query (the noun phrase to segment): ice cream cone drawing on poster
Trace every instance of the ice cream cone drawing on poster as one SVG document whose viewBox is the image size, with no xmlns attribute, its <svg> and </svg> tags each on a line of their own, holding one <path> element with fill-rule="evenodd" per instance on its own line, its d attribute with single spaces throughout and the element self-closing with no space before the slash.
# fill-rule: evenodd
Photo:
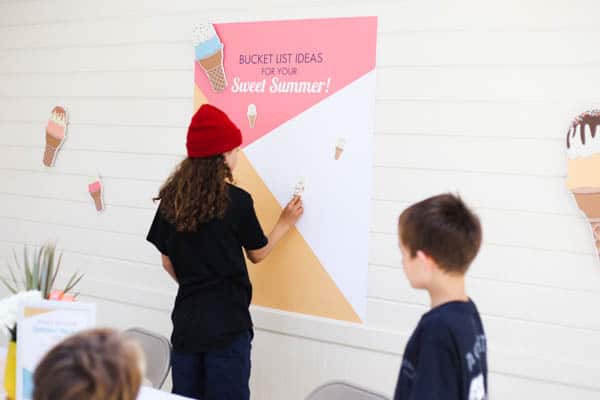
<svg viewBox="0 0 600 400">
<path fill-rule="evenodd" d="M 103 186 L 99 175 L 95 180 L 88 185 L 88 191 L 93 200 L 95 205 L 96 211 L 100 212 L 104 211 L 103 190 Z"/>
<path fill-rule="evenodd" d="M 215 92 L 222 92 L 227 86 L 227 81 L 223 65 L 223 45 L 215 30 L 213 25 L 209 23 L 204 23 L 199 25 L 194 29 L 193 38 L 195 50 L 195 58 L 206 74 L 211 84 L 212 88 Z"/>
<path fill-rule="evenodd" d="M 51 115 L 46 127 L 45 136 L 46 142 L 43 160 L 43 164 L 48 167 L 54 166 L 58 152 L 64 142 L 66 137 L 68 120 L 66 111 L 62 106 L 57 106 L 52 109 Z"/>
<path fill-rule="evenodd" d="M 256 105 L 254 104 L 250 104 L 248 105 L 247 116 L 250 128 L 254 128 L 257 116 L 257 112 Z"/>
<path fill-rule="evenodd" d="M 573 195 L 579 208 L 586 217 L 590 224 L 596 251 L 600 256 L 600 110 L 592 110 L 584 113 L 575 118 L 568 131 L 566 141 L 568 161 L 568 169 L 567 186 Z"/>
<path fill-rule="evenodd" d="M 337 139 L 335 150 L 335 160 L 339 160 L 340 159 L 345 147 L 346 141 L 346 139 L 342 137 L 341 137 Z"/>
</svg>

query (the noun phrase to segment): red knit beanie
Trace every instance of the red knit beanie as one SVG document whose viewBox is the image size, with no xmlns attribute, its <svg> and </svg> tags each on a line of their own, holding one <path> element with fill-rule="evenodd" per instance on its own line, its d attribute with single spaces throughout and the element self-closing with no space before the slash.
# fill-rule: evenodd
<svg viewBox="0 0 600 400">
<path fill-rule="evenodd" d="M 239 129 L 227 116 L 223 111 L 209 104 L 203 104 L 192 118 L 188 131 L 186 144 L 188 157 L 193 158 L 209 157 L 225 153 L 239 147 L 242 143 L 242 135 Z"/>
</svg>

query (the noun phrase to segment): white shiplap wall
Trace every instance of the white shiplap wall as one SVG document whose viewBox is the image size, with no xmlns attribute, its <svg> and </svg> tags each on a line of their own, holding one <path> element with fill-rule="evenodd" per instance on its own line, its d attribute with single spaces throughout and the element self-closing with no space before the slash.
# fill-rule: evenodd
<svg viewBox="0 0 600 400">
<path fill-rule="evenodd" d="M 154 210 L 150 198 L 182 154 L 185 128 L 191 113 L 192 62 L 189 36 L 192 25 L 203 18 L 224 21 L 367 15 L 379 15 L 378 77 L 368 317 L 364 327 L 257 309 L 253 313 L 258 328 L 254 353 L 253 392 L 256 399 L 301 399 L 313 388 L 330 379 L 347 379 L 391 395 L 406 338 L 427 306 L 427 296 L 410 289 L 402 275 L 395 234 L 395 218 L 407 204 L 444 190 L 459 191 L 482 215 L 486 242 L 470 274 L 469 287 L 483 314 L 489 338 L 492 398 L 597 399 L 600 395 L 600 264 L 594 255 L 589 229 L 564 189 L 563 133 L 572 116 L 600 102 L 599 2 L 593 0 L 463 1 L 401 0 L 259 1 L 224 0 L 214 3 L 186 0 L 0 0 L 0 259 L 7 259 L 13 247 L 55 239 L 65 249 L 64 267 L 88 272 L 82 286 L 86 299 L 98 302 L 101 323 L 121 327 L 140 325 L 168 334 L 170 326 L 168 315 L 175 288 L 159 266 L 158 253 L 143 240 Z M 53 105 L 64 104 L 71 114 L 70 135 L 54 170 L 41 168 L 44 124 Z M 104 175 L 107 212 L 96 216 L 85 187 L 97 170 Z"/>
</svg>

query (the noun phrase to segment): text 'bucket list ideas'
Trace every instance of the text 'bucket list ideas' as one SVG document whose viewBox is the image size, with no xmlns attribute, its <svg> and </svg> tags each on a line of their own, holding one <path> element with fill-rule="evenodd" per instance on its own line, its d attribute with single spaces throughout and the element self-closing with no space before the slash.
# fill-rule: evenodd
<svg viewBox="0 0 600 400">
<path fill-rule="evenodd" d="M 280 77 L 298 75 L 298 68 L 304 65 L 313 64 L 320 64 L 324 62 L 324 58 L 323 53 L 317 52 L 298 52 L 296 53 L 280 53 L 240 54 L 239 59 L 239 65 L 256 66 L 260 66 L 260 74 L 263 78 L 256 80 L 244 80 L 237 76 L 233 78 L 232 84 L 230 89 L 232 93 L 274 93 L 316 94 L 329 92 L 331 85 L 331 77 L 319 80 L 291 80 Z M 265 76 L 270 76 L 270 78 L 264 78 Z"/>
</svg>

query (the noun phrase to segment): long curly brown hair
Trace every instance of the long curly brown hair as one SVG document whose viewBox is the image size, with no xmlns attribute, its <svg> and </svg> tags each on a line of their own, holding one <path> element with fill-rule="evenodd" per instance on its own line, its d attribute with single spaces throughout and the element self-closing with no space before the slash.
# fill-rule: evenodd
<svg viewBox="0 0 600 400">
<path fill-rule="evenodd" d="M 214 157 L 200 158 L 187 158 L 181 162 L 163 185 L 154 201 L 160 200 L 160 212 L 167 221 L 175 226 L 177 231 L 184 232 L 196 232 L 200 225 L 215 219 L 223 218 L 230 201 L 227 182 L 233 182 L 232 173 L 222 154 Z"/>
</svg>

